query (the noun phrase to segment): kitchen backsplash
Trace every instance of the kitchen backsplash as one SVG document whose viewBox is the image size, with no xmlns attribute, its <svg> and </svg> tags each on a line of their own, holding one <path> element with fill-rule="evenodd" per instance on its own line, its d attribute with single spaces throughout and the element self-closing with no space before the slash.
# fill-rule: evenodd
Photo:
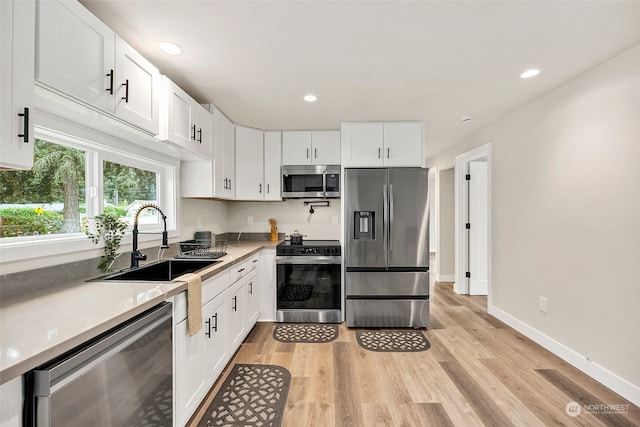
<svg viewBox="0 0 640 427">
<path fill-rule="evenodd" d="M 228 216 L 227 229 L 244 233 L 269 231 L 269 218 L 277 219 L 278 232 L 288 236 L 297 229 L 308 239 L 323 239 L 340 240 L 340 199 L 328 199 L 330 207 L 314 207 L 314 213 L 310 214 L 310 206 L 303 205 L 305 201 L 310 202 L 314 199 L 291 199 L 281 202 L 228 202 Z M 318 204 L 325 203 L 325 200 L 315 200 Z"/>
</svg>

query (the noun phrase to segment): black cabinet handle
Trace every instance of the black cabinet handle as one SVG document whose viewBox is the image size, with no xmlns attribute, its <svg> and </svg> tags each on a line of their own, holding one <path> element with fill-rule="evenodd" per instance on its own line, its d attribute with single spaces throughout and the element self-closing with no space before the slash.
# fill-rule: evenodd
<svg viewBox="0 0 640 427">
<path fill-rule="evenodd" d="M 201 143 L 202 143 L 202 131 L 201 127 L 198 131 L 198 142 Z"/>
<path fill-rule="evenodd" d="M 309 158 L 309 150 L 307 147 L 306 152 L 306 158 Z"/>
<path fill-rule="evenodd" d="M 194 123 L 192 126 L 192 135 L 191 139 L 196 140 L 196 126 Z"/>
<path fill-rule="evenodd" d="M 317 148 L 314 148 L 314 158 L 318 159 L 317 158 Z"/>
<path fill-rule="evenodd" d="M 387 148 L 387 159 L 389 159 L 390 153 L 390 148 Z"/>
<path fill-rule="evenodd" d="M 233 311 L 237 311 L 237 296 L 234 296 L 233 299 L 233 303 L 232 307 Z"/>
<path fill-rule="evenodd" d="M 249 294 L 252 295 L 253 295 L 253 289 L 252 282 L 250 282 L 249 285 Z"/>
<path fill-rule="evenodd" d="M 209 338 L 211 338 L 211 321 L 212 320 L 208 319 L 204 322 L 207 324 L 207 332 L 205 332 L 205 335 Z"/>
<path fill-rule="evenodd" d="M 215 321 L 213 328 L 214 332 L 217 332 L 218 330 L 218 314 L 216 313 L 210 318 L 214 319 L 214 323 Z"/>
<path fill-rule="evenodd" d="M 106 77 L 109 77 L 110 79 L 109 87 L 105 90 L 111 95 L 113 95 L 113 91 L 114 75 L 114 71 L 112 68 L 109 73 L 106 74 Z"/>
<path fill-rule="evenodd" d="M 381 157 L 381 149 L 382 148 L 378 147 L 378 159 L 382 158 Z"/>
<path fill-rule="evenodd" d="M 229 188 L 227 189 L 232 190 L 232 185 L 231 183 L 232 181 L 230 177 L 228 181 L 229 183 Z"/>
<path fill-rule="evenodd" d="M 128 103 L 129 93 L 129 79 L 126 79 L 125 83 L 121 84 L 124 86 L 125 86 L 125 96 L 120 99 L 124 99 L 126 103 Z"/>
<path fill-rule="evenodd" d="M 18 114 L 19 117 L 23 117 L 24 118 L 24 122 L 23 133 L 17 135 L 18 137 L 23 138 L 23 143 L 28 143 L 29 141 L 29 109 L 28 107 L 24 107 L 23 112 Z"/>
<path fill-rule="evenodd" d="M 259 186 L 259 194 L 262 194 L 262 183 L 260 183 Z"/>
</svg>

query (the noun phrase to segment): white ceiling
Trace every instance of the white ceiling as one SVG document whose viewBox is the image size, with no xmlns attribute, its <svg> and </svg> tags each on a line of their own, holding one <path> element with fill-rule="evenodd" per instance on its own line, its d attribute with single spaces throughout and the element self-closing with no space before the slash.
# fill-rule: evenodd
<svg viewBox="0 0 640 427">
<path fill-rule="evenodd" d="M 482 126 L 548 92 L 576 76 L 640 42 L 640 1 L 304 1 L 80 0 L 89 9 L 200 103 L 214 103 L 235 123 L 263 129 L 338 129 L 341 121 L 425 121 L 427 131 L 427 156 L 437 153 Z M 176 42 L 185 52 L 175 58 L 158 50 L 157 42 L 164 40 Z M 519 74 L 530 67 L 541 68 L 540 76 L 527 80 L 519 79 Z M 318 101 L 310 105 L 301 98 L 309 92 L 318 95 Z M 461 115 L 473 115 L 473 122 L 460 123 Z"/>
</svg>

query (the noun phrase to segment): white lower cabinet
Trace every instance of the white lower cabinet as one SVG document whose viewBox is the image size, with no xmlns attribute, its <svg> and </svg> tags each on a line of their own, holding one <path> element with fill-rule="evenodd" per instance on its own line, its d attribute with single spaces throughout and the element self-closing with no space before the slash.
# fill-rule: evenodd
<svg viewBox="0 0 640 427">
<path fill-rule="evenodd" d="M 247 325 L 251 325 L 255 324 L 259 317 L 260 313 L 260 292 L 258 268 L 256 268 L 248 273 L 246 279 L 246 321 Z"/>
<path fill-rule="evenodd" d="M 175 296 L 174 302 L 174 426 L 184 426 L 192 416 L 227 364 L 255 324 L 260 314 L 260 252 L 245 261 L 241 261 L 202 283 L 202 312 L 203 328 L 191 337 L 188 331 L 187 306 L 187 291 Z"/>
<path fill-rule="evenodd" d="M 232 354 L 239 347 L 246 335 L 247 330 L 246 327 L 246 289 L 247 277 L 245 276 L 231 286 L 227 297 L 230 304 L 230 312 L 229 319 L 230 325 L 229 329 L 230 333 L 230 346 Z"/>
</svg>

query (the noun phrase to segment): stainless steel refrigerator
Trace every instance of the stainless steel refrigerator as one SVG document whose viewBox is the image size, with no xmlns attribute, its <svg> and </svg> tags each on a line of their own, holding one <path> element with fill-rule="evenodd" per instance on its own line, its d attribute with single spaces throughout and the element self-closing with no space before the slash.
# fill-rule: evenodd
<svg viewBox="0 0 640 427">
<path fill-rule="evenodd" d="M 361 169 L 345 169 L 345 260 L 346 323 L 348 327 L 408 327 L 421 328 L 429 326 L 429 206 L 427 175 L 428 170 L 420 168 L 381 168 Z"/>
</svg>

